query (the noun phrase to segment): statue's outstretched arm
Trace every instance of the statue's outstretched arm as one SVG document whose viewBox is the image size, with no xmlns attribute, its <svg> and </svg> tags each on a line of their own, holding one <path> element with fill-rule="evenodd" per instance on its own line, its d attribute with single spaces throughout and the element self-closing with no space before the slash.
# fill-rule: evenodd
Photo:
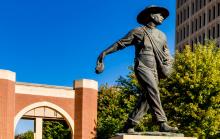
<svg viewBox="0 0 220 139">
<path fill-rule="evenodd" d="M 140 31 L 136 29 L 135 29 L 131 31 L 126 35 L 118 41 L 106 49 L 102 52 L 101 53 L 98 57 L 97 60 L 96 72 L 97 74 L 101 73 L 104 69 L 104 63 L 103 61 L 105 56 L 109 54 L 113 53 L 117 51 L 127 47 L 127 46 L 134 45 L 136 41 L 140 35 L 139 36 L 140 32 Z"/>
</svg>

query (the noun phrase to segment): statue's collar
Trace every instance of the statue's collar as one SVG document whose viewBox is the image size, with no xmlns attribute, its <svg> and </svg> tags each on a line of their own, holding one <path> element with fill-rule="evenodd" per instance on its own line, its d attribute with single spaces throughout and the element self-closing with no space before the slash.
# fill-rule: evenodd
<svg viewBox="0 0 220 139">
<path fill-rule="evenodd" d="M 144 25 L 147 27 L 145 28 L 151 29 L 155 29 L 157 27 L 153 26 L 152 26 L 148 24 Z"/>
</svg>

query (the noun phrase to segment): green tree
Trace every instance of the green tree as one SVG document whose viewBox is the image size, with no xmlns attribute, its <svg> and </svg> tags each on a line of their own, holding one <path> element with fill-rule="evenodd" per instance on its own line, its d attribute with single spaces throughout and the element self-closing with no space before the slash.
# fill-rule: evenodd
<svg viewBox="0 0 220 139">
<path fill-rule="evenodd" d="M 124 123 L 128 116 L 128 114 L 133 106 L 133 101 L 135 101 L 135 99 L 134 95 L 127 93 L 122 92 L 122 89 L 119 87 L 110 87 L 107 85 L 101 87 L 99 92 L 98 107 L 98 122 L 97 135 L 98 139 L 107 139 L 111 137 L 116 133 L 120 132 L 121 131 L 123 127 L 123 123 Z"/>
<path fill-rule="evenodd" d="M 43 123 L 43 139 L 71 139 L 71 132 L 69 127 L 66 123 L 65 121 L 57 121 L 45 120 Z"/>
<path fill-rule="evenodd" d="M 210 41 L 203 45 L 195 45 L 193 52 L 190 46 L 186 46 L 185 50 L 182 53 L 176 52 L 174 64 L 174 70 L 171 76 L 167 79 L 161 80 L 160 87 L 162 103 L 170 123 L 179 126 L 181 132 L 188 136 L 194 136 L 208 138 L 220 138 L 219 132 L 220 126 L 220 51 L 216 48 L 215 43 Z M 106 139 L 121 131 L 125 122 L 133 108 L 140 91 L 141 91 L 139 87 L 133 71 L 132 70 L 126 78 L 120 77 L 118 80 L 118 85 L 110 87 L 106 85 L 101 87 L 99 92 L 98 109 L 98 124 L 97 133 L 99 139 Z M 137 131 L 153 131 L 159 129 L 154 124 L 151 115 L 147 114 L 143 119 L 143 120 L 136 128 Z"/>
<path fill-rule="evenodd" d="M 214 136 L 218 136 L 220 138 L 218 134 L 218 130 L 220 129 L 220 50 L 216 46 L 214 42 L 210 41 L 203 45 L 195 45 L 193 51 L 192 51 L 190 46 L 186 46 L 186 47 L 182 53 L 177 52 L 175 56 L 174 71 L 170 78 L 161 81 L 161 90 L 163 106 L 164 107 L 168 117 L 172 122 L 179 125 L 181 132 L 182 132 L 189 136 L 195 136 L 199 137 L 210 138 Z"/>
<path fill-rule="evenodd" d="M 27 131 L 27 132 L 20 134 L 16 135 L 15 138 L 16 139 L 34 139 L 34 132 L 32 131 Z"/>
</svg>

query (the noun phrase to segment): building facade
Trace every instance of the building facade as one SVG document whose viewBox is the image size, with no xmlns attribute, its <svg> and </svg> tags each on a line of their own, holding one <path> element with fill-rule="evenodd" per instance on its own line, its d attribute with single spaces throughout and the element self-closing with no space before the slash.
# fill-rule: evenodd
<svg viewBox="0 0 220 139">
<path fill-rule="evenodd" d="M 182 50 L 183 49 L 185 45 L 189 45 L 193 46 L 193 44 L 199 43 L 204 44 L 205 41 L 209 39 L 215 39 L 219 48 L 220 44 L 220 0 L 177 0 L 176 3 L 176 38 L 175 42 L 177 51 L 178 50 Z"/>
<path fill-rule="evenodd" d="M 71 130 L 71 139 L 90 139 L 95 138 L 96 134 L 97 109 L 97 105 L 98 85 L 96 81 L 86 79 L 74 81 L 73 87 L 67 87 L 47 85 L 40 84 L 26 83 L 16 82 L 16 75 L 14 72 L 6 70 L 0 70 L 0 139 L 14 139 L 15 129 L 19 120 L 22 118 L 28 118 L 35 119 L 35 139 L 42 139 L 42 121 L 45 119 L 61 119 L 66 121 L 69 126 Z"/>
</svg>

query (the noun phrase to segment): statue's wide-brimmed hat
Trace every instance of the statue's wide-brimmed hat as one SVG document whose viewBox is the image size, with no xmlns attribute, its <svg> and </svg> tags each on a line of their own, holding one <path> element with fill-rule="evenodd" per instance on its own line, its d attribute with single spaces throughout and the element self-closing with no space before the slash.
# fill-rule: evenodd
<svg viewBox="0 0 220 139">
<path fill-rule="evenodd" d="M 140 12 L 137 16 L 137 22 L 140 24 L 145 24 L 151 20 L 150 15 L 152 13 L 161 13 L 165 20 L 169 15 L 169 12 L 166 8 L 153 5 L 146 7 L 145 9 Z"/>
</svg>

